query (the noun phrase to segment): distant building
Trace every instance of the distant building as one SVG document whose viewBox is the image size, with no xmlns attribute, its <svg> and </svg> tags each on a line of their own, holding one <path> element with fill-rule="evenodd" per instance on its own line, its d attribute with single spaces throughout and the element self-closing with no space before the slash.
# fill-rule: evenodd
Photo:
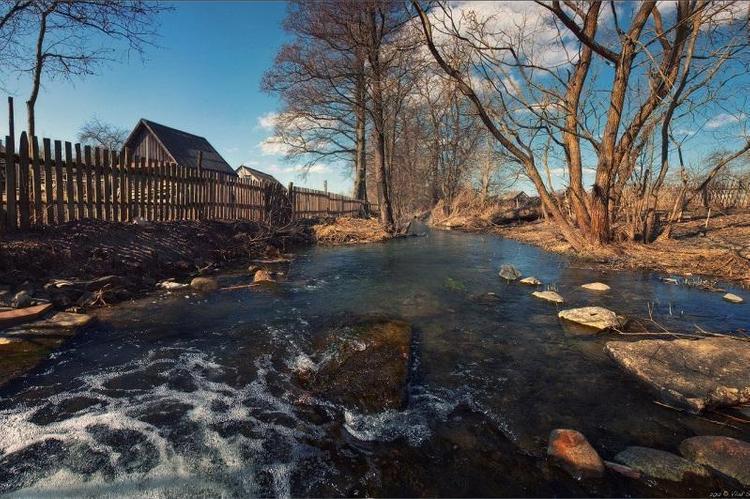
<svg viewBox="0 0 750 499">
<path fill-rule="evenodd" d="M 249 167 L 245 165 L 241 165 L 236 171 L 237 175 L 241 178 L 249 178 L 259 182 L 273 184 L 277 184 L 283 187 L 281 183 L 271 175 L 256 169 Z"/>
<path fill-rule="evenodd" d="M 199 155 L 202 151 L 201 165 L 202 169 L 235 176 L 236 172 L 232 168 L 205 138 L 159 124 L 149 120 L 141 119 L 125 141 L 125 147 L 130 149 L 133 156 L 150 160 L 173 162 L 185 167 L 198 168 Z"/>
<path fill-rule="evenodd" d="M 530 200 L 530 198 L 525 192 L 521 191 L 513 191 L 499 196 L 499 200 L 501 204 L 512 207 L 517 209 L 528 204 Z"/>
</svg>

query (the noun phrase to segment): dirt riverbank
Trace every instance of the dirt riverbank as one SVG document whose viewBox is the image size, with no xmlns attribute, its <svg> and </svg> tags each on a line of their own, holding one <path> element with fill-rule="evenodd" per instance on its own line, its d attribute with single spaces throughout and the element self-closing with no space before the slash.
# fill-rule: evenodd
<svg viewBox="0 0 750 499">
<path fill-rule="evenodd" d="M 540 247 L 546 250 L 582 258 L 596 268 L 605 269 L 650 270 L 668 275 L 700 277 L 705 279 L 729 281 L 746 288 L 750 287 L 750 214 L 736 214 L 713 217 L 710 221 L 708 229 L 704 231 L 705 220 L 699 219 L 682 222 L 676 225 L 672 240 L 658 241 L 647 245 L 629 242 L 621 243 L 595 253 L 579 254 L 573 250 L 553 223 L 541 221 L 502 226 L 487 224 L 473 224 L 453 229 L 482 233 L 490 233 Z"/>
</svg>

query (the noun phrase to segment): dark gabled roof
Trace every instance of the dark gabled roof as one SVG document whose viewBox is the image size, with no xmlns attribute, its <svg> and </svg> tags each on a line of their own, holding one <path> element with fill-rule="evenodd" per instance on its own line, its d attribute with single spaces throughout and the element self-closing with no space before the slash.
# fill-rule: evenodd
<svg viewBox="0 0 750 499">
<path fill-rule="evenodd" d="M 147 120 L 141 119 L 124 144 L 128 145 L 134 139 L 139 128 L 143 126 L 150 131 L 171 156 L 177 164 L 194 168 L 198 168 L 198 153 L 202 150 L 202 168 L 231 175 L 236 175 L 232 168 L 205 138 Z"/>
<path fill-rule="evenodd" d="M 244 170 L 250 173 L 259 179 L 268 182 L 281 184 L 276 178 L 271 175 L 256 169 L 244 165 L 239 166 L 236 171 L 239 175 L 240 170 Z"/>
</svg>

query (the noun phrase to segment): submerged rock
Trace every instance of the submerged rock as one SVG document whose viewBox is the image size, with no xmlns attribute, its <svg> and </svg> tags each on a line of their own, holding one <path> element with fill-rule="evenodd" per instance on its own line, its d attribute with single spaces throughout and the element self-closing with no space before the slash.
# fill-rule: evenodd
<svg viewBox="0 0 750 499">
<path fill-rule="evenodd" d="M 341 329 L 335 329 L 326 337 L 325 348 L 314 356 L 322 360 L 316 370 L 304 369 L 304 376 L 298 376 L 299 381 L 308 390 L 319 396 L 343 405 L 350 409 L 364 413 L 380 412 L 388 409 L 397 410 L 403 409 L 407 402 L 407 386 L 412 335 L 412 327 L 404 321 L 372 320 Z"/>
<path fill-rule="evenodd" d="M 678 482 L 683 480 L 690 474 L 702 477 L 708 476 L 707 470 L 703 467 L 674 454 L 664 451 L 645 447 L 633 446 L 626 449 L 615 456 L 614 460 L 633 469 L 637 470 L 650 477 Z"/>
<path fill-rule="evenodd" d="M 727 294 L 723 295 L 723 299 L 732 303 L 734 303 L 739 304 L 744 302 L 743 298 L 735 294 L 731 293 L 725 293 Z"/>
<path fill-rule="evenodd" d="M 699 412 L 707 408 L 744 404 L 750 401 L 750 342 L 724 337 L 714 337 L 695 340 L 682 339 L 674 340 L 642 340 L 633 342 L 619 341 L 607 342 L 605 352 L 624 370 L 659 392 L 669 400 L 694 412 Z"/>
<path fill-rule="evenodd" d="M 617 316 L 615 312 L 602 307 L 594 306 L 590 306 L 560 311 L 557 315 L 561 318 L 584 326 L 598 330 L 603 330 L 620 326 L 622 322 L 621 318 Z"/>
<path fill-rule="evenodd" d="M 212 278 L 208 277 L 196 277 L 190 282 L 190 287 L 198 291 L 203 292 L 209 292 L 214 291 L 218 288 L 218 284 L 216 280 Z"/>
<path fill-rule="evenodd" d="M 599 282 L 592 282 L 594 283 L 589 283 L 581 285 L 581 287 L 587 290 L 596 291 L 608 291 L 612 288 L 606 284 Z"/>
<path fill-rule="evenodd" d="M 750 443 L 729 437 L 717 436 L 698 436 L 684 440 L 679 447 L 681 455 L 695 462 L 707 466 L 735 479 L 745 486 L 750 486 Z"/>
<path fill-rule="evenodd" d="M 555 429 L 550 434 L 547 452 L 548 456 L 576 479 L 600 477 L 604 474 L 604 462 L 595 450 L 580 432 L 569 429 Z"/>
<path fill-rule="evenodd" d="M 524 278 L 519 281 L 522 285 L 523 284 L 534 286 L 538 286 L 542 284 L 540 280 L 533 276 L 529 276 L 529 277 Z"/>
<path fill-rule="evenodd" d="M 556 292 L 552 291 L 535 291 L 530 294 L 535 297 L 551 302 L 556 303 L 564 303 L 564 298 Z"/>
<path fill-rule="evenodd" d="M 508 281 L 513 281 L 517 279 L 522 275 L 520 271 L 513 265 L 503 264 L 499 272 L 499 276 L 504 279 Z"/>
</svg>

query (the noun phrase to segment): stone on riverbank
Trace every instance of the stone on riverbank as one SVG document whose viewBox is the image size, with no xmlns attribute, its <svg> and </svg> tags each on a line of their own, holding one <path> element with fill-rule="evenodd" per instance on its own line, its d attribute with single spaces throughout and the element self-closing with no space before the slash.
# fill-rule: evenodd
<svg viewBox="0 0 750 499">
<path fill-rule="evenodd" d="M 29 307 L 32 303 L 32 297 L 27 291 L 23 290 L 15 294 L 11 302 L 11 307 L 19 309 Z"/>
<path fill-rule="evenodd" d="M 556 303 L 564 303 L 564 298 L 556 292 L 552 291 L 535 291 L 530 294 L 535 297 L 551 302 Z"/>
<path fill-rule="evenodd" d="M 617 316 L 615 312 L 602 307 L 594 306 L 585 307 L 563 310 L 558 313 L 559 317 L 568 321 L 584 326 L 598 330 L 604 330 L 620 326 L 622 322 L 621 318 Z"/>
<path fill-rule="evenodd" d="M 12 326 L 36 319 L 38 318 L 47 312 L 53 307 L 48 303 L 19 309 L 3 311 L 0 312 L 0 329 Z"/>
<path fill-rule="evenodd" d="M 669 400 L 694 412 L 699 412 L 707 408 L 744 404 L 750 401 L 750 342 L 726 337 L 713 337 L 696 340 L 681 339 L 675 340 L 642 340 L 633 342 L 619 341 L 607 342 L 605 352 L 621 367 L 627 372 L 659 392 Z"/>
<path fill-rule="evenodd" d="M 589 283 L 581 285 L 582 288 L 588 290 L 602 292 L 611 290 L 610 286 L 600 282 L 592 282 L 594 283 Z"/>
<path fill-rule="evenodd" d="M 627 448 L 615 456 L 614 460 L 653 478 L 678 482 L 684 479 L 691 474 L 700 477 L 706 477 L 710 474 L 704 467 L 674 454 L 665 451 L 644 447 L 635 446 Z"/>
<path fill-rule="evenodd" d="M 577 479 L 601 477 L 604 473 L 604 462 L 595 450 L 580 432 L 569 429 L 555 429 L 550 434 L 547 452 L 550 459 L 558 464 L 572 476 Z"/>
<path fill-rule="evenodd" d="M 538 286 L 542 284 L 540 280 L 533 276 L 529 276 L 529 277 L 524 278 L 519 281 L 522 285 L 523 284 L 534 286 Z"/>
<path fill-rule="evenodd" d="M 342 328 L 336 328 L 327 335 L 321 349 L 314 355 L 322 364 L 315 370 L 306 369 L 297 376 L 303 387 L 316 395 L 343 405 L 349 409 L 364 413 L 373 413 L 388 410 L 402 410 L 407 404 L 407 386 L 412 335 L 411 325 L 403 321 L 373 320 Z"/>
<path fill-rule="evenodd" d="M 698 436 L 684 440 L 679 447 L 681 454 L 694 462 L 707 466 L 735 479 L 745 486 L 750 486 L 750 443 L 729 437 L 717 436 Z"/>
<path fill-rule="evenodd" d="M 86 314 L 82 314 L 65 312 L 60 312 L 47 319 L 29 324 L 29 328 L 36 329 L 54 329 L 59 328 L 68 329 L 82 327 L 88 325 L 92 320 L 92 316 Z"/>
<path fill-rule="evenodd" d="M 744 302 L 743 298 L 735 294 L 731 293 L 725 293 L 727 294 L 723 295 L 723 299 L 729 302 L 737 304 L 740 304 Z"/>
<path fill-rule="evenodd" d="M 499 276 L 504 279 L 508 281 L 513 281 L 521 277 L 521 273 L 514 265 L 505 264 L 500 267 Z"/>
<path fill-rule="evenodd" d="M 185 289 L 190 287 L 190 284 L 184 283 L 180 283 L 170 279 L 170 280 L 161 281 L 157 285 L 158 288 L 170 291 L 175 291 Z"/>
<path fill-rule="evenodd" d="M 190 287 L 200 292 L 210 292 L 214 291 L 218 289 L 218 284 L 216 280 L 212 278 L 208 277 L 196 277 L 190 282 Z"/>
</svg>

